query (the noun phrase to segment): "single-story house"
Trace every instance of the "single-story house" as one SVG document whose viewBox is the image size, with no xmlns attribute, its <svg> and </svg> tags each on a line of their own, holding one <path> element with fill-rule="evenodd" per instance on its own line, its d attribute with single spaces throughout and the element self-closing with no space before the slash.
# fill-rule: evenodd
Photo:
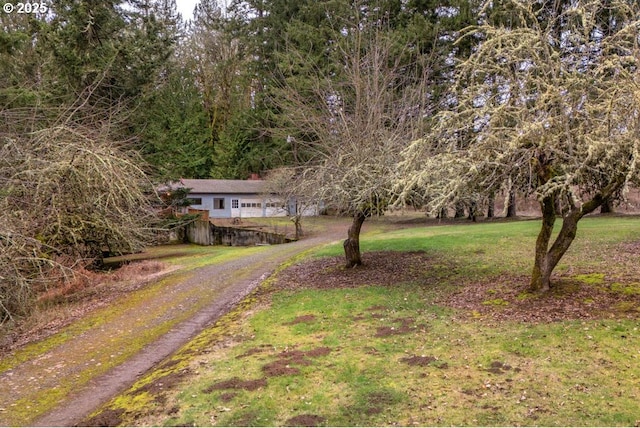
<svg viewBox="0 0 640 428">
<path fill-rule="evenodd" d="M 266 191 L 266 181 L 257 179 L 249 180 L 199 179 L 181 179 L 180 181 L 172 184 L 172 188 L 183 188 L 190 189 L 187 197 L 191 203 L 189 208 L 209 211 L 209 218 L 237 218 L 286 216 L 295 211 L 295 200 L 284 201 L 276 195 L 268 195 Z M 317 213 L 308 212 L 304 215 L 313 215 Z"/>
</svg>

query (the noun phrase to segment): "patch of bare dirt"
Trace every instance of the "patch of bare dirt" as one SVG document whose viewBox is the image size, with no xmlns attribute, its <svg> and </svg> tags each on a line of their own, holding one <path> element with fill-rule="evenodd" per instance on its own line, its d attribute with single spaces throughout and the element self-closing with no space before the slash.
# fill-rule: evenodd
<svg viewBox="0 0 640 428">
<path fill-rule="evenodd" d="M 308 357 L 314 358 L 315 357 L 326 356 L 330 354 L 331 353 L 331 349 L 327 347 L 318 347 L 308 351 L 304 351 L 304 355 Z"/>
<path fill-rule="evenodd" d="M 626 278 L 617 275 L 604 284 L 587 284 L 572 278 L 554 278 L 554 290 L 545 294 L 533 294 L 528 292 L 529 276 L 504 274 L 496 277 L 465 281 L 456 292 L 443 295 L 435 302 L 440 305 L 458 309 L 471 316 L 499 321 L 504 320 L 538 323 L 575 319 L 599 319 L 605 317 L 621 317 L 638 318 L 640 314 L 640 294 L 621 293 L 614 290 L 613 281 L 637 281 L 637 276 Z M 291 267 L 280 273 L 274 287 L 278 289 L 288 289 L 315 288 L 319 289 L 344 288 L 372 285 L 391 286 L 404 282 L 414 282 L 426 287 L 437 285 L 448 275 L 446 265 L 441 259 L 437 260 L 439 268 L 432 268 L 437 257 L 423 252 L 404 253 L 396 252 L 370 252 L 363 255 L 365 265 L 345 270 L 342 257 L 335 257 L 308 261 Z M 376 333 L 377 337 L 409 333 L 413 327 L 408 323 L 401 323 L 396 327 L 380 327 Z M 640 254 L 640 242 L 620 244 L 616 257 Z M 382 306 L 367 308 L 373 318 L 382 317 L 378 312 L 388 309 Z M 366 315 L 356 314 L 353 321 L 366 320 Z"/>
<path fill-rule="evenodd" d="M 223 393 L 220 397 L 221 401 L 226 402 L 231 402 L 238 394 L 234 392 L 225 392 L 227 393 Z"/>
<path fill-rule="evenodd" d="M 360 420 L 363 415 L 370 416 L 377 415 L 383 412 L 391 406 L 399 401 L 398 397 L 389 391 L 383 390 L 373 391 L 367 394 L 361 402 L 347 407 L 345 412 L 352 415 L 352 422 L 355 422 L 355 425 L 360 425 Z"/>
<path fill-rule="evenodd" d="M 236 359 L 240 359 L 248 357 L 254 355 L 263 353 L 267 351 L 272 348 L 272 345 L 268 344 L 264 344 L 259 347 L 253 348 L 250 349 L 243 353 L 243 354 L 236 356 Z"/>
<path fill-rule="evenodd" d="M 412 356 L 410 357 L 405 357 L 400 359 L 400 361 L 409 365 L 414 366 L 419 366 L 423 367 L 427 366 L 433 362 L 436 361 L 436 358 L 431 356 Z"/>
<path fill-rule="evenodd" d="M 202 392 L 208 394 L 216 390 L 241 389 L 249 391 L 253 391 L 266 386 L 267 382 L 265 378 L 244 381 L 236 377 L 235 377 L 225 381 L 218 382 L 204 389 Z"/>
<path fill-rule="evenodd" d="M 421 356 L 413 355 L 415 356 L 405 357 L 400 359 L 400 362 L 413 366 L 423 367 L 432 366 L 441 369 L 447 369 L 449 364 L 432 356 Z"/>
<path fill-rule="evenodd" d="M 80 426 L 97 427 L 108 427 L 119 426 L 122 422 L 122 416 L 124 413 L 124 409 L 110 409 L 104 411 L 93 417 L 84 421 Z"/>
<path fill-rule="evenodd" d="M 291 367 L 286 360 L 277 360 L 267 364 L 262 367 L 264 374 L 270 377 L 282 376 L 297 375 L 300 373 L 300 369 L 296 367 Z"/>
<path fill-rule="evenodd" d="M 485 369 L 486 371 L 491 373 L 494 374 L 502 374 L 506 373 L 510 371 L 518 372 L 522 371 L 518 368 L 514 368 L 511 366 L 505 363 L 498 361 L 494 361 L 490 364 L 489 368 Z"/>
<path fill-rule="evenodd" d="M 300 370 L 297 366 L 310 366 L 313 362 L 308 358 L 315 358 L 328 355 L 331 353 L 331 348 L 325 347 L 318 347 L 307 351 L 295 350 L 289 350 L 281 352 L 276 360 L 266 364 L 262 368 L 263 373 L 270 377 L 278 376 L 295 375 L 299 374 Z"/>
<path fill-rule="evenodd" d="M 331 353 L 331 349 L 327 347 L 318 347 L 308 351 L 292 350 L 283 351 L 278 355 L 282 359 L 287 359 L 294 363 L 300 363 L 304 361 L 304 357 L 316 357 L 329 355 Z"/>
<path fill-rule="evenodd" d="M 316 318 L 316 316 L 311 314 L 306 314 L 308 315 L 304 315 L 296 317 L 293 321 L 286 323 L 282 324 L 285 325 L 293 325 L 302 323 L 313 322 Z"/>
<path fill-rule="evenodd" d="M 374 415 L 382 413 L 384 409 L 392 405 L 397 401 L 396 398 L 387 392 L 383 391 L 375 391 L 367 395 L 368 401 L 368 407 L 365 412 L 368 415 Z"/>
<path fill-rule="evenodd" d="M 461 287 L 458 291 L 442 297 L 436 303 L 442 305 L 463 310 L 470 315 L 498 321 L 517 321 L 531 323 L 544 323 L 578 319 L 593 319 L 627 317 L 636 319 L 640 314 L 640 295 L 631 295 L 612 291 L 610 284 L 589 284 L 570 278 L 556 278 L 551 293 L 535 294 L 529 292 L 529 276 L 505 275 L 468 283 Z"/>
<path fill-rule="evenodd" d="M 384 326 L 378 327 L 374 336 L 377 337 L 386 337 L 394 335 L 400 335 L 409 333 L 415 330 L 417 330 L 417 326 L 415 324 L 415 320 L 411 318 L 405 318 L 401 319 L 392 320 L 396 323 L 399 323 L 399 326 L 395 327 L 391 326 Z"/>
<path fill-rule="evenodd" d="M 253 411 L 249 411 L 244 414 L 239 418 L 235 421 L 234 425 L 240 427 L 244 427 L 257 426 L 256 420 L 257 421 L 259 421 L 259 415 L 257 412 Z"/>
<path fill-rule="evenodd" d="M 320 289 L 357 287 L 367 285 L 391 286 L 404 282 L 418 282 L 425 285 L 434 283 L 445 275 L 441 268 L 435 271 L 428 269 L 435 259 L 435 257 L 424 252 L 387 252 L 370 252 L 363 254 L 363 265 L 352 268 L 345 268 L 343 257 L 333 257 L 307 261 L 293 266 L 280 273 L 274 286 L 279 289 L 321 288 Z M 374 308 L 370 310 L 378 310 Z"/>
<path fill-rule="evenodd" d="M 303 415 L 299 415 L 291 418 L 285 421 L 285 426 L 294 427 L 312 427 L 319 426 L 325 422 L 325 418 L 317 415 L 305 414 Z"/>
</svg>

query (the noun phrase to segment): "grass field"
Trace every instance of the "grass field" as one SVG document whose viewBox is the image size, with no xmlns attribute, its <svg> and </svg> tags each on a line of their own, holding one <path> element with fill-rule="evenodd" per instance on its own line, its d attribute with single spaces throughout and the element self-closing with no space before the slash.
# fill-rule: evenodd
<svg viewBox="0 0 640 428">
<path fill-rule="evenodd" d="M 293 267 L 299 274 L 268 280 L 261 290 L 163 364 L 105 406 L 88 422 L 130 425 L 265 426 L 300 425 L 304 426 L 457 425 L 636 426 L 640 424 L 640 279 L 638 274 L 640 219 L 633 217 L 600 217 L 583 219 L 574 245 L 556 271 L 557 290 L 549 296 L 533 296 L 518 288 L 507 298 L 509 288 L 526 286 L 539 221 L 503 222 L 389 229 L 383 222 L 370 224 L 362 239 L 362 250 L 367 254 L 410 253 L 422 258 L 405 268 L 414 270 L 410 281 L 395 273 L 384 286 L 373 277 L 348 286 L 340 283 L 341 278 L 353 282 L 359 274 L 344 271 L 338 263 L 322 265 L 324 270 L 308 278 L 301 274 L 321 261 L 342 254 L 340 245 L 328 246 L 314 253 L 308 263 Z M 475 311 L 450 303 L 475 299 Z M 533 316 L 536 312 L 555 311 L 551 321 Z"/>
</svg>

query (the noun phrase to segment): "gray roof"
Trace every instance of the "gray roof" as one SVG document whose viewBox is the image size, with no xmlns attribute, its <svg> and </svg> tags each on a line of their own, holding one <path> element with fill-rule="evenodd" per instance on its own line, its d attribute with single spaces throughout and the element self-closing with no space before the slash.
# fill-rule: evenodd
<svg viewBox="0 0 640 428">
<path fill-rule="evenodd" d="M 264 193 L 266 188 L 264 180 L 234 180 L 212 179 L 180 179 L 180 181 L 172 184 L 172 187 L 183 187 L 191 189 L 189 193 L 222 194 L 259 194 Z"/>
</svg>

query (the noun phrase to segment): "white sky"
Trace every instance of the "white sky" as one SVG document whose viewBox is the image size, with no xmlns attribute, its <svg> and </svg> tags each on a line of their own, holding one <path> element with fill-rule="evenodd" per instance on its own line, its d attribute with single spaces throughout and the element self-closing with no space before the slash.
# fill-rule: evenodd
<svg viewBox="0 0 640 428">
<path fill-rule="evenodd" d="M 182 16 L 184 20 L 192 19 L 193 15 L 193 11 L 196 4 L 199 0 L 176 0 L 177 10 Z"/>
</svg>

